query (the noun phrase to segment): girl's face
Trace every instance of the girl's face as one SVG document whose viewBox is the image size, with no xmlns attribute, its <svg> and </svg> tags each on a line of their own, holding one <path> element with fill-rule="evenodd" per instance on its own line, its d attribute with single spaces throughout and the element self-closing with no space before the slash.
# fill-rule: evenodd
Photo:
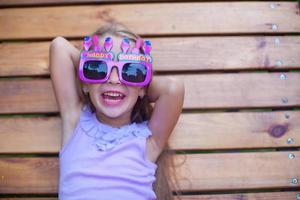
<svg viewBox="0 0 300 200">
<path fill-rule="evenodd" d="M 133 108 L 136 103 L 139 96 L 144 96 L 145 92 L 144 87 L 137 87 L 125 85 L 120 82 L 118 75 L 118 69 L 114 66 L 107 82 L 103 83 L 93 84 L 84 84 L 84 92 L 88 92 L 91 100 L 96 110 L 96 115 L 99 121 L 103 123 L 109 124 L 114 127 L 119 127 L 126 124 L 130 124 L 130 119 Z M 114 36 L 110 36 L 113 40 L 114 45 L 112 50 L 115 54 L 119 53 L 120 49 L 120 43 L 122 38 Z"/>
</svg>

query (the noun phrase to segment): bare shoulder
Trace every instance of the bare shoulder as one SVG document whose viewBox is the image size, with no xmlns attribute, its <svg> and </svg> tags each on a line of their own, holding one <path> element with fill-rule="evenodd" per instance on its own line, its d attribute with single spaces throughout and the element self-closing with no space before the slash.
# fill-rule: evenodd
<svg viewBox="0 0 300 200">
<path fill-rule="evenodd" d="M 63 118 L 62 116 L 62 146 L 66 144 L 69 140 L 74 132 L 75 129 L 80 118 L 81 111 L 83 106 L 83 104 L 79 104 L 79 106 L 75 109 L 65 114 Z"/>
</svg>

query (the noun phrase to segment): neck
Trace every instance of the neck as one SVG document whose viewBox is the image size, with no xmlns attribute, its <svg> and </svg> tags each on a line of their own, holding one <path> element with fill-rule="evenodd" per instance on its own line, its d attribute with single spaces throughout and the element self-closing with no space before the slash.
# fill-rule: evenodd
<svg viewBox="0 0 300 200">
<path fill-rule="evenodd" d="M 116 118 L 111 118 L 106 116 L 102 113 L 98 112 L 96 112 L 96 117 L 98 120 L 99 121 L 104 124 L 110 125 L 112 127 L 116 128 L 120 128 L 122 126 L 127 125 L 131 123 L 130 115 L 122 116 L 120 116 Z"/>
</svg>

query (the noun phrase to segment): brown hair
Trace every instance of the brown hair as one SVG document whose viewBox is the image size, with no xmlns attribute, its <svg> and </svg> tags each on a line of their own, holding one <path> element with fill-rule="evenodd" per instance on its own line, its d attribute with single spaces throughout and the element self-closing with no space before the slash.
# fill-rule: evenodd
<svg viewBox="0 0 300 200">
<path fill-rule="evenodd" d="M 175 153 L 166 146 L 162 153 L 160 155 L 156 162 L 158 167 L 155 174 L 156 180 L 154 183 L 154 191 L 156 194 L 158 200 L 170 200 L 174 199 L 172 193 L 172 189 L 177 195 L 178 193 L 177 189 L 178 185 L 176 179 L 175 167 L 173 159 Z M 131 116 L 131 123 L 135 122 L 138 123 L 150 119 L 153 109 L 150 103 L 149 99 L 147 95 L 148 86 L 145 87 L 145 94 L 143 98 L 139 97 L 133 109 Z M 127 37 L 130 40 L 135 42 L 140 36 L 132 32 L 125 26 L 117 22 L 112 21 L 96 30 L 92 35 L 96 35 L 101 36 L 108 33 L 115 36 Z M 91 109 L 94 113 L 96 110 L 92 103 L 88 94 L 83 93 L 83 85 L 77 77 L 77 82 L 79 86 L 79 93 L 82 100 L 84 104 L 87 104 Z M 140 49 L 142 52 L 144 50 Z"/>
</svg>

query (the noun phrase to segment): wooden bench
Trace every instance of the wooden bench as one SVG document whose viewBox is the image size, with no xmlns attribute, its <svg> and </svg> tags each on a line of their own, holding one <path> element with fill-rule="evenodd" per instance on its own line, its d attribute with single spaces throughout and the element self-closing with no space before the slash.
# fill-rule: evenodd
<svg viewBox="0 0 300 200">
<path fill-rule="evenodd" d="M 112 0 L 84 2 L 80 0 L 59 1 L 55 0 L 40 1 L 36 0 L 0 0 L 0 199 L 29 200 L 35 199 L 52 200 L 57 199 L 58 174 L 59 170 L 58 153 L 61 143 L 61 123 L 51 84 L 48 67 L 49 44 L 55 36 L 64 36 L 79 46 L 83 36 L 92 33 L 97 27 L 112 19 L 120 21 L 133 30 L 152 41 L 155 66 L 159 76 L 175 76 L 185 80 L 186 92 L 183 112 L 169 142 L 171 148 L 176 151 L 176 163 L 185 162 L 177 168 L 183 200 L 247 200 L 285 200 L 300 199 L 300 30 L 300 14 L 299 5 L 295 2 L 246 2 L 173 2 L 169 1 L 148 3 L 142 0 L 116 1 Z"/>
</svg>

